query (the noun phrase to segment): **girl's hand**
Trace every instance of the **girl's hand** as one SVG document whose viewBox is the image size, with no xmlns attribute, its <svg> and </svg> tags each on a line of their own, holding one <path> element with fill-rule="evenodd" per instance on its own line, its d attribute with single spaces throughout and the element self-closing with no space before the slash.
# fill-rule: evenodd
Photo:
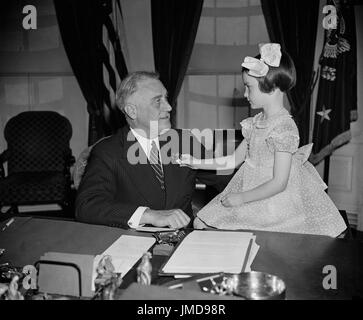
<svg viewBox="0 0 363 320">
<path fill-rule="evenodd" d="M 176 160 L 176 162 L 182 167 L 186 166 L 187 167 L 191 167 L 189 168 L 195 169 L 197 168 L 196 165 L 200 161 L 189 154 L 183 154 L 179 155 L 179 159 Z"/>
<path fill-rule="evenodd" d="M 226 207 L 235 207 L 240 206 L 244 204 L 243 198 L 241 193 L 230 193 L 223 196 L 220 201 L 221 201 L 222 205 Z"/>
</svg>

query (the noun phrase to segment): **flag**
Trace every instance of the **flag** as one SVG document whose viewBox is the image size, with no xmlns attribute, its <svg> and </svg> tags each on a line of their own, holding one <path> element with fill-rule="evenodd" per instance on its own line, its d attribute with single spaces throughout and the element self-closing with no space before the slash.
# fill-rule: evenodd
<svg viewBox="0 0 363 320">
<path fill-rule="evenodd" d="M 334 0 L 328 0 L 326 5 L 333 5 L 336 9 L 337 22 L 334 29 L 329 26 L 325 32 L 325 36 L 323 50 L 320 59 L 320 77 L 314 122 L 313 141 L 314 144 L 310 160 L 313 164 L 317 164 L 336 149 L 346 143 L 351 139 L 350 122 L 357 120 L 357 68 L 356 45 L 356 33 L 354 11 L 354 7 L 346 1 Z"/>
<path fill-rule="evenodd" d="M 116 132 L 118 128 L 119 128 L 126 124 L 126 120 L 116 104 L 116 92 L 122 80 L 127 74 L 127 67 L 126 62 L 128 58 L 128 53 L 125 38 L 124 23 L 120 4 L 119 0 L 104 0 L 104 13 L 102 16 L 102 43 L 101 50 L 103 74 L 103 96 L 104 94 L 103 116 L 105 124 L 104 131 L 104 135 L 108 135 Z"/>
</svg>

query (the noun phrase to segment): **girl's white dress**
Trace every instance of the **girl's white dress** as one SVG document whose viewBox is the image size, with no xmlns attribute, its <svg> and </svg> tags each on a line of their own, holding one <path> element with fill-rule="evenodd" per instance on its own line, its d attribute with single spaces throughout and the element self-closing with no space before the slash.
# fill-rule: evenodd
<svg viewBox="0 0 363 320">
<path fill-rule="evenodd" d="M 327 187 L 312 164 L 307 160 L 311 151 L 312 144 L 304 146 L 298 149 L 299 141 L 298 130 L 294 121 L 286 109 L 265 121 L 262 112 L 241 122 L 243 136 L 247 141 L 248 149 L 245 161 L 225 189 L 198 212 L 197 216 L 207 225 L 220 229 L 246 229 L 324 235 L 335 237 L 342 233 L 347 228 L 336 206 L 324 191 Z M 273 176 L 274 151 L 289 152 L 293 154 L 290 175 L 286 189 L 282 192 L 262 200 L 250 202 L 238 207 L 227 208 L 222 205 L 220 200 L 223 195 L 232 192 L 243 192 L 254 188 L 270 180 Z"/>
</svg>

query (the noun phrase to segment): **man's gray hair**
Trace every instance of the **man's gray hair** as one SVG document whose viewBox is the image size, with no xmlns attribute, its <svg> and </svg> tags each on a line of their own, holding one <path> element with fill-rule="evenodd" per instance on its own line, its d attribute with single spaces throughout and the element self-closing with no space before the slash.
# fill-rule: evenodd
<svg viewBox="0 0 363 320">
<path fill-rule="evenodd" d="M 155 72 L 143 71 L 136 71 L 138 72 L 133 72 L 127 75 L 122 81 L 116 93 L 116 102 L 121 111 L 123 112 L 127 101 L 130 96 L 137 91 L 139 83 L 145 80 L 150 79 L 159 79 L 159 74 Z"/>
</svg>

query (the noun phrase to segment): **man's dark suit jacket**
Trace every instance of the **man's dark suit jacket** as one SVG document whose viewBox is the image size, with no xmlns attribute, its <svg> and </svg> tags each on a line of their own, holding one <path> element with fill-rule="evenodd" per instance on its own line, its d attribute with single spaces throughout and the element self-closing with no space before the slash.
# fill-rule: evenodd
<svg viewBox="0 0 363 320">
<path fill-rule="evenodd" d="M 154 210 L 181 209 L 192 218 L 192 211 L 191 202 L 197 174 L 200 181 L 210 185 L 215 185 L 219 182 L 216 175 L 206 172 L 199 172 L 186 167 L 181 167 L 175 163 L 163 164 L 165 187 L 164 193 L 147 158 L 140 145 L 130 131 L 129 127 L 124 127 L 114 135 L 98 143 L 92 150 L 85 172 L 78 190 L 76 201 L 76 218 L 81 221 L 96 224 L 102 224 L 117 227 L 128 227 L 127 222 L 139 206 L 144 206 Z M 170 149 L 169 158 L 172 153 L 194 153 L 188 146 L 200 146 L 189 133 L 189 144 L 186 138 L 187 132 L 183 131 L 184 137 L 181 130 L 174 130 L 174 138 L 160 136 L 159 141 L 163 162 L 166 155 L 162 152 Z M 137 154 L 143 163 L 130 163 L 127 157 L 128 151 L 130 155 L 135 149 L 140 150 Z M 204 155 L 198 155 L 194 156 L 199 157 Z"/>
</svg>

